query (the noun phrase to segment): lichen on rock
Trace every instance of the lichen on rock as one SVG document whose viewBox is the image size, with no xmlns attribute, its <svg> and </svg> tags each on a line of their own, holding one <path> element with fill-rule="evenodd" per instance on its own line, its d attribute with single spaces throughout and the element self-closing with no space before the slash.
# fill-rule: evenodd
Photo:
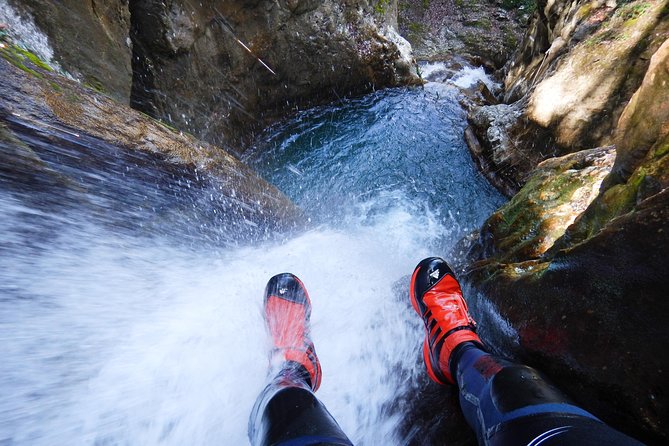
<svg viewBox="0 0 669 446">
<path fill-rule="evenodd" d="M 563 235 L 567 228 L 588 206 L 597 195 L 601 181 L 609 173 L 615 157 L 613 147 L 603 147 L 568 155 L 564 157 L 550 159 L 540 163 L 532 176 L 518 194 L 489 218 L 481 230 L 482 248 L 486 258 L 494 257 L 498 262 L 509 263 L 538 259 Z"/>
</svg>

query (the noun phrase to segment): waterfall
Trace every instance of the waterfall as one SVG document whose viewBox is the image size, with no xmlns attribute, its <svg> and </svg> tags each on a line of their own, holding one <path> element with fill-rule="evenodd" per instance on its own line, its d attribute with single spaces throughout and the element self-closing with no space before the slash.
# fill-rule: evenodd
<svg viewBox="0 0 669 446">
<path fill-rule="evenodd" d="M 33 149 L 48 142 L 50 168 L 37 176 L 21 171 L 0 171 L 0 332 L 3 357 L 0 363 L 0 443 L 42 445 L 65 444 L 247 444 L 246 427 L 251 405 L 265 384 L 268 347 L 261 311 L 263 290 L 268 278 L 286 270 L 302 278 L 312 298 L 312 336 L 325 373 L 319 396 L 356 445 L 399 444 L 405 408 L 397 400 L 410 397 L 426 379 L 420 355 L 422 328 L 407 299 L 408 276 L 425 255 L 450 255 L 458 240 L 473 230 L 504 200 L 475 170 L 462 137 L 466 119 L 454 87 L 435 83 L 420 89 L 389 90 L 301 113 L 261 134 L 246 160 L 304 209 L 313 224 L 304 232 L 267 237 L 229 238 L 238 228 L 219 218 L 207 188 L 175 171 L 154 175 L 143 160 L 119 156 L 89 164 L 67 160 L 73 154 L 57 139 L 41 140 L 27 131 L 24 140 Z M 86 188 L 76 188 L 63 179 L 59 166 L 74 178 L 86 178 Z M 3 142 L 2 150 L 14 150 Z"/>
</svg>

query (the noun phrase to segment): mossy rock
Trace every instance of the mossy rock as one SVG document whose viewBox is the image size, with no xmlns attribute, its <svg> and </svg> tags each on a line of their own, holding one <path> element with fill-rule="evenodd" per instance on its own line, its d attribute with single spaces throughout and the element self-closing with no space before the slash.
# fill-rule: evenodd
<svg viewBox="0 0 669 446">
<path fill-rule="evenodd" d="M 504 262 L 514 262 L 541 257 L 563 235 L 567 228 L 588 206 L 596 196 L 601 182 L 608 173 L 613 162 L 613 148 L 607 147 L 577 153 L 560 158 L 551 159 L 541 163 L 535 173 L 520 191 L 505 205 L 496 212 L 485 224 L 482 238 L 490 241 L 485 252 Z"/>
<path fill-rule="evenodd" d="M 2 42 L 2 46 L 0 46 L 0 56 L 18 68 L 29 74 L 37 77 L 41 77 L 43 76 L 40 70 L 50 72 L 54 70 L 49 64 L 42 60 L 36 55 L 28 50 L 10 42 Z"/>
</svg>

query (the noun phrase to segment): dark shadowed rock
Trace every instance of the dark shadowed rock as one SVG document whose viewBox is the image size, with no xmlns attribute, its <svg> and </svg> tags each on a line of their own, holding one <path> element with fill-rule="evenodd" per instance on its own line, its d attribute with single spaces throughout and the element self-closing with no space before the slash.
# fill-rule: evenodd
<svg viewBox="0 0 669 446">
<path fill-rule="evenodd" d="M 211 142 L 232 144 L 243 140 L 250 130 L 262 128 L 264 124 L 298 108 L 380 88 L 418 82 L 412 62 L 409 45 L 394 29 L 396 2 L 356 1 L 236 1 L 192 2 L 177 0 L 162 2 L 137 0 L 130 3 L 133 24 L 132 35 L 135 55 L 134 68 L 133 106 Z"/>
<path fill-rule="evenodd" d="M 544 371 L 578 403 L 615 427 L 652 444 L 666 444 L 669 409 L 667 394 L 669 355 L 666 351 L 669 335 L 666 319 L 669 309 L 666 291 L 669 287 L 669 271 L 665 257 L 669 239 L 669 190 L 665 189 L 642 203 L 632 212 L 611 221 L 599 232 L 585 242 L 560 251 L 550 258 L 507 263 L 492 256 L 470 267 L 467 278 L 474 282 L 515 330 L 519 347 L 513 354 Z M 495 339 L 492 343 L 514 345 L 509 340 Z"/>
<path fill-rule="evenodd" d="M 140 0 L 88 1 L 9 0 L 16 10 L 33 21 L 47 36 L 57 62 L 68 72 L 88 85 L 138 109 L 209 142 L 240 149 L 240 142 L 252 139 L 251 132 L 296 109 L 383 87 L 420 83 L 413 64 L 410 45 L 397 32 L 397 1 L 349 0 L 344 2 L 303 0 L 260 1 L 228 0 L 197 2 L 170 0 L 163 2 Z"/>
</svg>

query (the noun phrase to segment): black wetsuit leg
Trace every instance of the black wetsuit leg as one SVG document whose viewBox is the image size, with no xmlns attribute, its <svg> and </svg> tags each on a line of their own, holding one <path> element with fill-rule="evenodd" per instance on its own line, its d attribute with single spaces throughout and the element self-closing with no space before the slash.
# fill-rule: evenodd
<svg viewBox="0 0 669 446">
<path fill-rule="evenodd" d="M 477 435 L 479 444 L 496 446 L 525 445 L 531 446 L 568 445 L 640 445 L 643 444 L 609 427 L 593 415 L 577 406 L 537 371 L 529 367 L 513 363 L 487 353 L 474 343 L 465 343 L 454 352 L 452 368 L 460 389 L 460 403 L 466 419 Z"/>
<path fill-rule="evenodd" d="M 309 446 L 313 445 L 334 446 L 352 446 L 351 442 L 325 407 L 316 397 L 307 383 L 308 375 L 304 369 L 302 373 L 295 373 L 288 370 L 282 370 L 277 376 L 261 393 L 255 403 L 249 422 L 249 437 L 253 446 Z"/>
</svg>

